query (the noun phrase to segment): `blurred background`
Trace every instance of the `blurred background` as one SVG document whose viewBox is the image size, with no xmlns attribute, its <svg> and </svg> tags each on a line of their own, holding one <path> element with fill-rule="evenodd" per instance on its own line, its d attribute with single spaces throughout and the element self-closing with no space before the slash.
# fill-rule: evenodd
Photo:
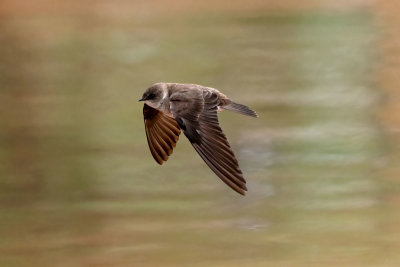
<svg viewBox="0 0 400 267">
<path fill-rule="evenodd" d="M 334 266 L 400 266 L 400 74 L 399 2 L 395 0 L 376 1 L 360 0 L 333 1 L 323 0 L 185 1 L 181 0 L 119 1 L 96 0 L 78 1 L 45 0 L 27 1 L 2 0 L 0 7 L 0 266 Z M 248 183 L 249 193 L 243 198 L 225 185 L 212 173 L 183 136 L 169 161 L 161 167 L 155 163 L 148 149 L 143 125 L 142 104 L 137 101 L 148 86 L 158 81 L 200 84 L 217 88 L 238 102 L 248 105 L 257 111 L 261 118 L 254 119 L 228 112 L 220 114 L 221 124 L 238 158 Z"/>
</svg>

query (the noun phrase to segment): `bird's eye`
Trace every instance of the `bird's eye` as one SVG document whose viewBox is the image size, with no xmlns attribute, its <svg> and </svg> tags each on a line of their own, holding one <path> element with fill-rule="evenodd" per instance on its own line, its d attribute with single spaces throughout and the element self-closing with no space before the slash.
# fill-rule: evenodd
<svg viewBox="0 0 400 267">
<path fill-rule="evenodd" d="M 155 93 L 154 95 L 153 93 L 149 95 L 148 97 L 149 101 L 150 99 L 154 99 L 155 97 Z"/>
</svg>

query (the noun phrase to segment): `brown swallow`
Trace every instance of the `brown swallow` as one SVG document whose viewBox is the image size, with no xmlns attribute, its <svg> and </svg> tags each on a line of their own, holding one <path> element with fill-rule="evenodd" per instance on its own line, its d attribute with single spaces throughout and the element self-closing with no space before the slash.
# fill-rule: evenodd
<svg viewBox="0 0 400 267">
<path fill-rule="evenodd" d="M 257 113 L 246 106 L 234 102 L 216 89 L 194 84 L 164 83 L 156 83 L 147 89 L 140 100 L 145 102 L 143 110 L 144 120 L 147 139 L 150 150 L 157 163 L 161 164 L 168 159 L 177 143 L 181 130 L 189 140 L 194 148 L 210 168 L 221 180 L 238 193 L 244 195 L 247 190 L 246 186 L 246 182 L 240 169 L 238 163 L 225 135 L 219 125 L 217 111 L 228 110 L 234 111 L 247 116 L 258 117 Z"/>
</svg>

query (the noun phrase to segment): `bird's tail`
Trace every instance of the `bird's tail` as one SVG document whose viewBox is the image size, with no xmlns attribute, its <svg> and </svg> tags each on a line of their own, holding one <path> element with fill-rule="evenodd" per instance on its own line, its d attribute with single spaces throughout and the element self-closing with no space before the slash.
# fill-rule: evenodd
<svg viewBox="0 0 400 267">
<path fill-rule="evenodd" d="M 258 114 L 254 111 L 248 107 L 244 105 L 236 103 L 232 101 L 232 102 L 226 105 L 222 106 L 223 109 L 229 110 L 245 115 L 258 118 Z"/>
</svg>

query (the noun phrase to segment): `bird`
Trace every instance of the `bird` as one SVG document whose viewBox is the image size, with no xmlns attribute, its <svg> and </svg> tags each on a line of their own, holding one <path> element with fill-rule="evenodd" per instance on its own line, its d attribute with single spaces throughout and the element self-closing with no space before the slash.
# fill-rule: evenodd
<svg viewBox="0 0 400 267">
<path fill-rule="evenodd" d="M 144 102 L 143 111 L 145 130 L 149 148 L 153 157 L 158 164 L 163 164 L 171 155 L 182 131 L 199 155 L 213 172 L 227 185 L 240 194 L 244 196 L 247 190 L 246 182 L 237 160 L 228 141 L 219 124 L 217 112 L 228 110 L 252 117 L 258 117 L 258 114 L 247 106 L 234 102 L 221 92 L 214 88 L 193 84 L 171 83 L 160 82 L 152 85 L 146 89 L 139 101 Z"/>
</svg>

